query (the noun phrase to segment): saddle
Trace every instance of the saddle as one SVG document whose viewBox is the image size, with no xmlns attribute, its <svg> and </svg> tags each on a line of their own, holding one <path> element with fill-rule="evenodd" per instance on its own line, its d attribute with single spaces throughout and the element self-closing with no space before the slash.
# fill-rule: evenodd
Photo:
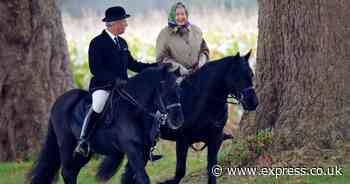
<svg viewBox="0 0 350 184">
<path fill-rule="evenodd" d="M 84 120 L 87 113 L 91 107 L 92 105 L 92 99 L 91 95 L 87 95 L 81 99 L 77 104 L 73 110 L 72 114 L 73 116 L 73 123 L 74 123 L 80 127 L 82 127 L 83 123 Z M 110 95 L 106 102 L 106 104 L 102 112 L 101 111 L 101 115 L 99 118 L 99 122 L 97 125 L 99 126 L 108 127 L 110 126 L 113 119 L 116 115 L 116 114 L 110 112 L 111 110 L 116 108 L 118 107 L 112 107 L 111 102 L 112 104 L 112 95 Z M 118 110 L 115 111 L 118 112 Z"/>
<path fill-rule="evenodd" d="M 91 107 L 92 103 L 92 97 L 89 95 L 87 95 L 81 99 L 76 105 L 73 110 L 73 114 L 72 112 L 74 123 L 75 123 L 81 127 L 82 127 L 84 119 L 88 111 Z"/>
<path fill-rule="evenodd" d="M 113 105 L 112 99 L 115 98 L 115 95 L 119 95 L 117 91 L 120 89 L 124 88 L 128 81 L 120 79 L 116 79 L 114 82 L 114 86 L 111 93 L 108 98 L 99 120 L 100 121 L 99 125 L 101 124 L 107 127 L 110 125 L 114 117 L 118 115 L 111 113 L 110 112 L 110 111 L 119 107 L 114 107 Z M 84 119 L 88 111 L 91 107 L 92 103 L 92 99 L 91 95 L 87 95 L 81 99 L 75 107 L 73 111 L 73 115 L 74 121 L 80 127 L 82 127 Z M 115 111 L 118 112 L 118 110 Z"/>
<path fill-rule="evenodd" d="M 117 87 L 114 87 L 106 102 L 105 106 L 99 119 L 99 121 L 96 125 L 99 127 L 107 128 L 111 126 L 114 118 L 118 116 L 119 109 L 117 108 L 121 108 L 115 100 L 123 98 L 117 90 L 123 89 L 125 84 L 126 85 L 125 81 L 117 80 L 115 86 Z M 73 120 L 73 124 L 81 128 L 83 126 L 83 122 L 86 115 L 92 105 L 92 99 L 91 95 L 86 95 L 77 103 L 73 110 L 72 114 Z M 145 140 L 147 140 L 146 144 L 150 146 L 154 146 L 159 138 L 159 122 L 155 121 L 152 117 L 145 116 L 146 126 L 144 131 L 149 132 L 145 134 Z M 110 113 L 113 109 L 114 113 Z M 114 98 L 114 102 L 113 101 Z"/>
</svg>

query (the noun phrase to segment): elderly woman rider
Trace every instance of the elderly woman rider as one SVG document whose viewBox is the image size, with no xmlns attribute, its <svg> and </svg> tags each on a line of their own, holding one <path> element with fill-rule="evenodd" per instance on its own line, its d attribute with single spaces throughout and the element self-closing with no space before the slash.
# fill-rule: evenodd
<svg viewBox="0 0 350 184">
<path fill-rule="evenodd" d="M 179 69 L 181 77 L 178 78 L 180 83 L 183 79 L 183 78 L 192 73 L 204 65 L 208 61 L 209 57 L 209 50 L 205 41 L 203 38 L 203 35 L 199 27 L 193 24 L 188 21 L 189 14 L 187 9 L 183 3 L 179 2 L 172 6 L 168 18 L 168 26 L 162 29 L 158 36 L 156 46 L 156 58 L 157 62 L 164 63 L 171 63 L 174 70 Z M 233 138 L 231 134 L 223 133 L 224 137 L 224 140 Z"/>
<path fill-rule="evenodd" d="M 158 36 L 156 46 L 156 58 L 157 62 L 164 63 L 172 63 L 174 70 L 179 69 L 181 75 L 184 76 L 188 75 L 196 70 L 202 66 L 208 61 L 209 55 L 209 50 L 201 32 L 200 28 L 195 25 L 190 23 L 188 19 L 189 14 L 187 9 L 183 3 L 179 2 L 174 5 L 171 8 L 168 19 L 168 26 L 162 29 Z"/>
</svg>

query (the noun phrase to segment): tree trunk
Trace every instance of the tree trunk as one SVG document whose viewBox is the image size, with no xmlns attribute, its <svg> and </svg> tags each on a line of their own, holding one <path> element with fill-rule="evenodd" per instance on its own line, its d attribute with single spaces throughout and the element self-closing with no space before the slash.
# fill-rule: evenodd
<svg viewBox="0 0 350 184">
<path fill-rule="evenodd" d="M 72 85 L 71 75 L 68 66 L 68 52 L 60 14 L 54 0 L 11 0 L 11 1 L 0 1 L 0 43 L 0 102 L 1 106 L 0 117 L 0 161 L 19 159 L 24 159 L 37 151 L 39 147 L 45 131 L 49 114 L 49 110 L 55 99 Z"/>
<path fill-rule="evenodd" d="M 259 0 L 259 18 L 258 22 L 259 28 L 256 73 L 256 82 L 259 101 L 259 106 L 255 114 L 249 116 L 254 122 L 248 122 L 242 123 L 244 132 L 252 132 L 264 128 L 273 127 L 273 147 L 276 152 L 298 150 L 305 150 L 302 156 L 317 159 L 320 155 L 319 151 L 323 149 L 333 149 L 340 143 L 348 142 L 350 138 L 350 29 L 350 0 L 297 0 L 293 1 L 281 0 Z"/>
</svg>

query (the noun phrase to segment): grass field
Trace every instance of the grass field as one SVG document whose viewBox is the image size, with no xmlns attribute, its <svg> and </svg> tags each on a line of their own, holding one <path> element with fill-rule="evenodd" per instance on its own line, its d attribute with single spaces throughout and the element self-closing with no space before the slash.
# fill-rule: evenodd
<svg viewBox="0 0 350 184">
<path fill-rule="evenodd" d="M 218 178 L 218 183 L 221 184 L 347 184 L 350 180 L 350 162 L 341 165 L 343 176 L 282 176 L 278 177 L 272 176 L 223 176 Z M 171 142 L 162 141 L 159 147 L 162 151 L 165 157 L 161 160 L 147 166 L 147 171 L 151 178 L 152 183 L 157 183 L 173 176 L 175 169 L 175 144 Z M 186 184 L 205 184 L 207 179 L 206 174 L 206 151 L 196 153 L 191 150 L 189 153 L 189 158 L 187 162 L 187 176 L 182 183 Z M 0 184 L 20 184 L 25 183 L 25 176 L 32 164 L 32 162 L 19 162 L 15 163 L 0 163 Z M 97 160 L 92 160 L 81 172 L 78 179 L 78 183 L 91 184 L 98 183 L 94 178 L 99 161 Z M 119 184 L 120 176 L 123 171 L 122 168 L 118 173 L 108 184 Z M 63 184 L 61 177 L 58 184 Z M 329 166 L 335 166 L 330 164 Z"/>
<path fill-rule="evenodd" d="M 150 176 L 153 183 L 169 178 L 174 175 L 175 171 L 175 144 L 170 142 L 162 141 L 159 146 L 158 146 L 162 153 L 165 157 L 162 159 L 154 163 L 149 163 L 147 166 L 147 171 Z M 25 176 L 32 164 L 32 162 L 19 162 L 15 163 L 0 163 L 0 184 L 20 184 L 25 183 Z M 98 166 L 99 162 L 98 160 L 92 160 L 89 164 L 82 169 L 80 174 L 78 178 L 78 183 L 97 183 L 94 177 Z M 206 166 L 206 152 L 195 153 L 191 150 L 189 154 L 188 165 L 188 171 L 191 172 L 197 171 Z M 108 184 L 118 184 L 120 176 L 124 169 L 121 169 L 118 173 Z M 58 184 L 63 184 L 61 177 Z"/>
</svg>

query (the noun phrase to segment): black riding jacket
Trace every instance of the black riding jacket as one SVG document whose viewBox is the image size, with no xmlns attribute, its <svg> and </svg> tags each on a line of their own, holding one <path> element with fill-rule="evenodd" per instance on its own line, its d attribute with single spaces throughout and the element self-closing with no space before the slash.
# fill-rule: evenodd
<svg viewBox="0 0 350 184">
<path fill-rule="evenodd" d="M 93 75 L 89 87 L 90 93 L 98 89 L 110 90 L 113 86 L 115 79 L 128 80 L 127 69 L 129 69 L 135 72 L 140 72 L 145 68 L 154 66 L 157 64 L 149 64 L 138 62 L 132 57 L 129 50 L 126 42 L 122 37 L 118 37 L 120 48 L 118 46 L 111 38 L 105 30 L 101 34 L 97 36 L 90 42 L 89 49 L 89 64 L 90 70 Z"/>
</svg>

